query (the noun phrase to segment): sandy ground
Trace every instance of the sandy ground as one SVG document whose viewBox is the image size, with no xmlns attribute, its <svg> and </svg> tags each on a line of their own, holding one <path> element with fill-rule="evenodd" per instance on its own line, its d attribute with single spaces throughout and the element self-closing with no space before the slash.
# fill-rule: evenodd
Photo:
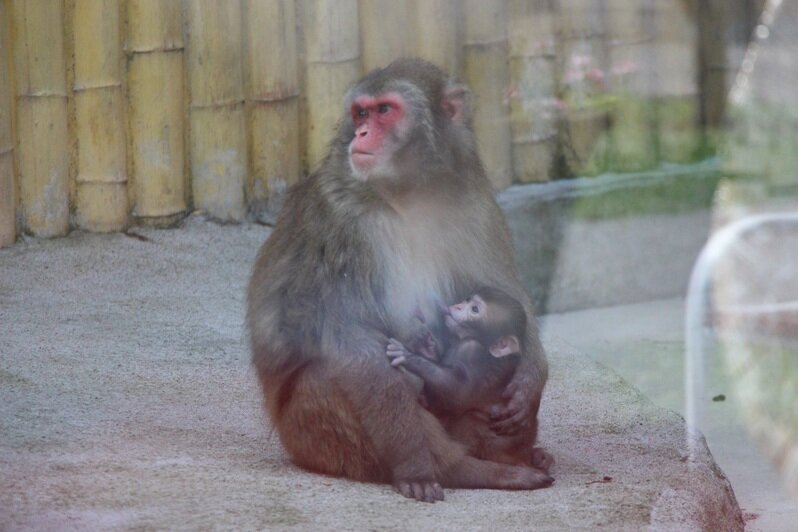
<svg viewBox="0 0 798 532">
<path fill-rule="evenodd" d="M 0 520 L 1 530 L 177 529 L 363 530 L 367 529 L 474 530 L 640 530 L 741 529 L 743 520 L 728 482 L 700 440 L 690 457 L 681 417 L 651 402 L 619 377 L 554 336 L 545 341 L 551 364 L 551 378 L 541 412 L 541 440 L 557 458 L 554 487 L 531 492 L 448 490 L 446 502 L 430 505 L 403 499 L 388 486 L 363 484 L 306 473 L 291 465 L 265 419 L 247 351 L 243 326 L 245 287 L 253 259 L 268 230 L 259 226 L 217 226 L 192 216 L 179 231 L 136 229 L 146 240 L 123 235 L 74 234 L 58 241 L 26 240 L 0 252 Z"/>
</svg>

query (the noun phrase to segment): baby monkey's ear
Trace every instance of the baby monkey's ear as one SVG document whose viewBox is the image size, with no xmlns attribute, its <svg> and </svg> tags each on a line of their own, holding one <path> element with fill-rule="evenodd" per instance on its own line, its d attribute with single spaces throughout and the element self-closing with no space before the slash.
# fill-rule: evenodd
<svg viewBox="0 0 798 532">
<path fill-rule="evenodd" d="M 511 335 L 507 336 L 504 336 L 498 339 L 494 344 L 490 346 L 489 351 L 491 355 L 497 358 L 520 353 L 520 343 L 518 339 L 515 335 Z"/>
</svg>

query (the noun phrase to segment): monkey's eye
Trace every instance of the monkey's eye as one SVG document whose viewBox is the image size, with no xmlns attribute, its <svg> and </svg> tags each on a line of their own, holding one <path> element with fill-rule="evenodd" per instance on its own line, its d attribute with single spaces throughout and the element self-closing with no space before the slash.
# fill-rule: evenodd
<svg viewBox="0 0 798 532">
<path fill-rule="evenodd" d="M 358 118 L 367 118 L 368 116 L 368 111 L 364 108 L 357 108 L 355 112 L 355 116 Z"/>
<path fill-rule="evenodd" d="M 390 105 L 385 103 L 380 103 L 382 104 L 379 104 L 377 109 L 378 113 L 383 114 L 384 114 L 390 111 L 391 107 Z"/>
<path fill-rule="evenodd" d="M 479 311 L 479 307 L 477 305 L 473 305 L 471 308 L 472 313 L 477 314 L 478 314 Z"/>
</svg>

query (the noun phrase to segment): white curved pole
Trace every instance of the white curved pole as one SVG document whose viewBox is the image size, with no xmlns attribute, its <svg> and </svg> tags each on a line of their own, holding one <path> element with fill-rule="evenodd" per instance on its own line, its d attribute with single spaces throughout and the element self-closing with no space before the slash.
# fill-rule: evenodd
<svg viewBox="0 0 798 532">
<path fill-rule="evenodd" d="M 685 417 L 688 431 L 687 442 L 690 457 L 694 455 L 695 438 L 690 435 L 693 431 L 700 430 L 704 409 L 705 354 L 705 319 L 709 312 L 709 287 L 714 269 L 718 261 L 736 241 L 749 232 L 767 226 L 793 226 L 798 230 L 798 213 L 773 213 L 749 216 L 734 222 L 723 228 L 710 238 L 702 250 L 693 268 L 687 290 L 685 324 L 686 340 L 685 361 L 685 386 L 686 392 Z"/>
</svg>

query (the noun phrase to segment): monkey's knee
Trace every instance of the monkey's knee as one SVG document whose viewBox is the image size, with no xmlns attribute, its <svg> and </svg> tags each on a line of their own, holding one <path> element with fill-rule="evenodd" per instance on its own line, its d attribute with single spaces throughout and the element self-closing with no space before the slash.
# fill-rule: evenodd
<svg viewBox="0 0 798 532">
<path fill-rule="evenodd" d="M 295 464 L 311 471 L 363 481 L 385 481 L 387 477 L 380 463 L 373 445 L 364 430 L 351 403 L 331 384 L 311 370 L 296 379 L 289 398 L 283 404 L 279 414 L 273 421 L 283 444 Z"/>
</svg>

